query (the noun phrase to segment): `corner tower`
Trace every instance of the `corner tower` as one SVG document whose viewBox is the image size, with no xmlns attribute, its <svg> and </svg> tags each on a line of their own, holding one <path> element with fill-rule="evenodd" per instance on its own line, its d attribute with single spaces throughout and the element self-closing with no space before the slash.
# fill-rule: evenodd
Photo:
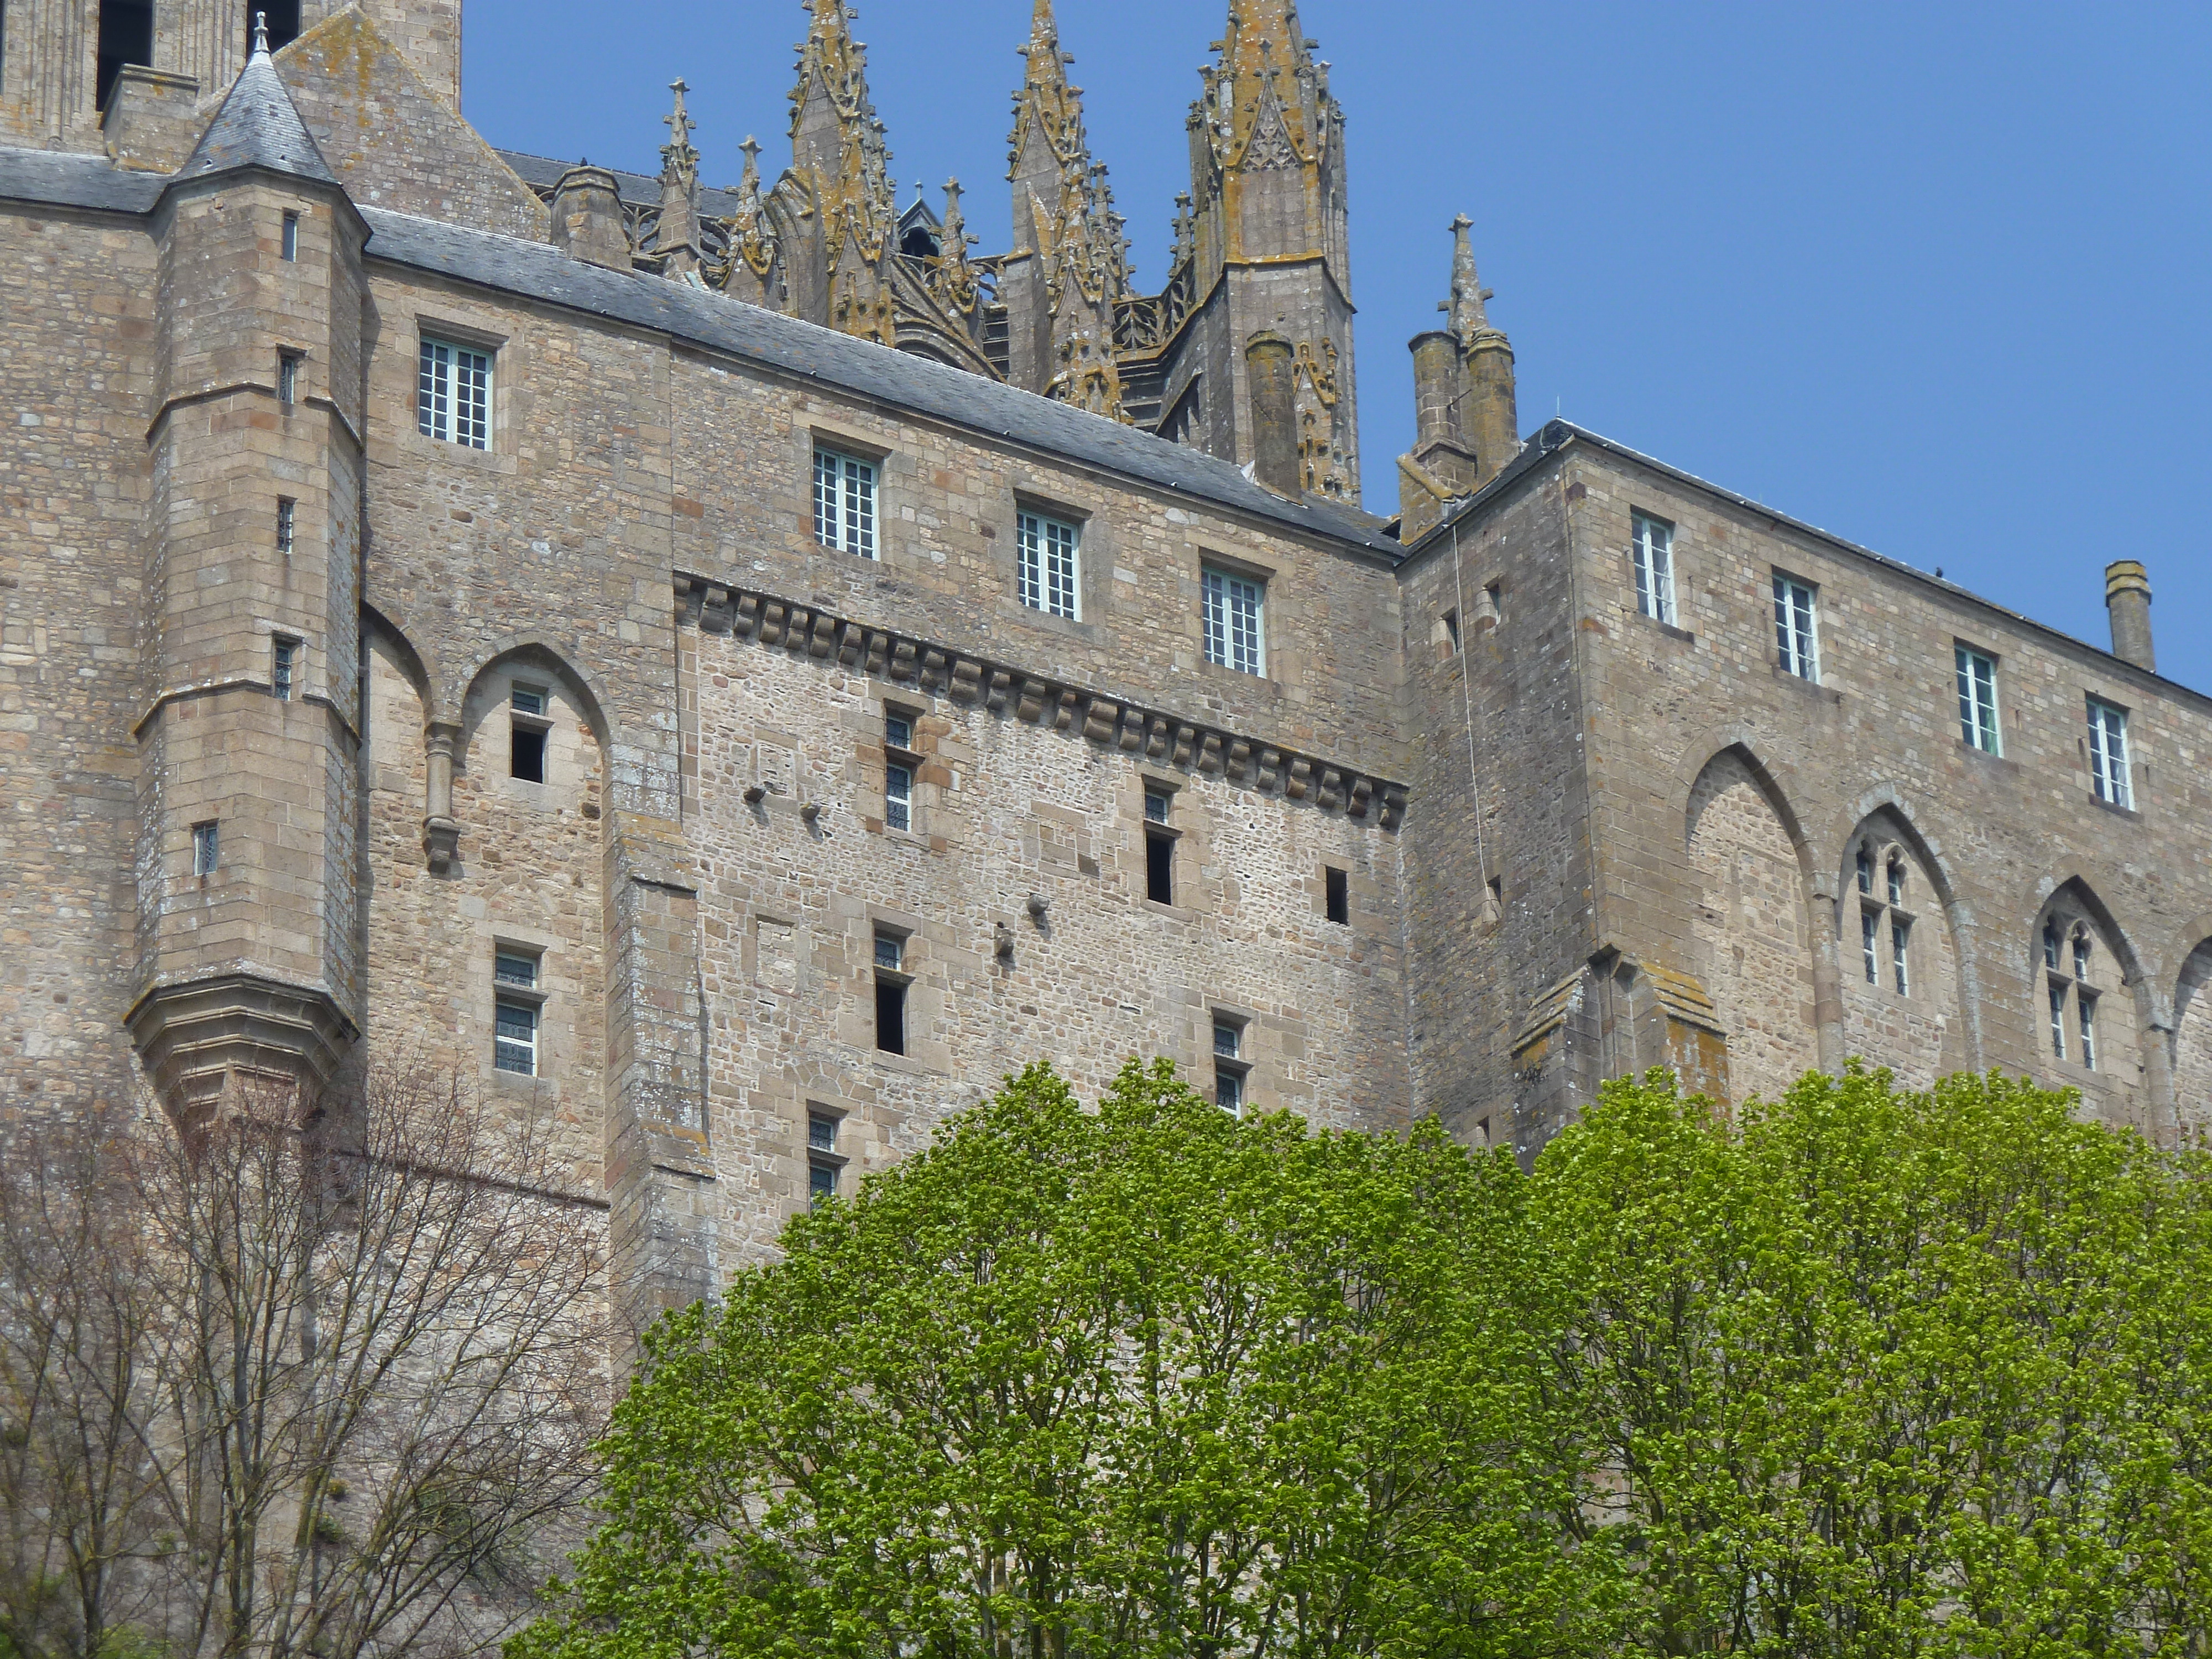
<svg viewBox="0 0 2212 1659">
<path fill-rule="evenodd" d="M 1455 240 L 1450 297 L 1437 307 L 1447 314 L 1447 327 L 1417 335 L 1410 343 L 1414 362 L 1417 428 L 1415 447 L 1399 460 L 1402 535 L 1409 544 L 1440 521 L 1449 501 L 1474 494 L 1520 453 L 1514 355 L 1505 334 L 1490 323 L 1486 305 L 1492 295 L 1480 285 L 1470 240 L 1471 221 L 1462 214 L 1449 226 Z"/>
<path fill-rule="evenodd" d="M 1359 488 L 1343 112 L 1328 90 L 1328 64 L 1312 57 L 1319 44 L 1304 37 L 1293 0 L 1232 0 L 1226 30 L 1188 118 L 1193 187 L 1170 286 L 1186 295 L 1190 314 L 1163 368 L 1161 430 L 1243 464 L 1259 458 L 1263 417 L 1255 409 L 1249 349 L 1256 343 L 1267 362 L 1289 342 L 1295 386 L 1295 444 L 1303 491 L 1356 501 Z"/>
</svg>

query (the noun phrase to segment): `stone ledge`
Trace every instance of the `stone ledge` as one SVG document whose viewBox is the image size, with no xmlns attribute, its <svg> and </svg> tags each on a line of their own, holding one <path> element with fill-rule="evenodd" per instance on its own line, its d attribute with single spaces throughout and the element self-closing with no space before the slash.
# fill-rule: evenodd
<svg viewBox="0 0 2212 1659">
<path fill-rule="evenodd" d="M 1142 757 L 1156 764 L 1216 775 L 1262 793 L 1277 793 L 1395 831 L 1404 821 L 1408 786 L 1326 759 L 1105 696 L 1083 686 L 1006 666 L 929 641 L 854 623 L 815 606 L 679 572 L 673 577 L 679 624 L 735 635 L 888 678 L 1054 729 L 1079 734 L 1091 743 Z"/>
</svg>

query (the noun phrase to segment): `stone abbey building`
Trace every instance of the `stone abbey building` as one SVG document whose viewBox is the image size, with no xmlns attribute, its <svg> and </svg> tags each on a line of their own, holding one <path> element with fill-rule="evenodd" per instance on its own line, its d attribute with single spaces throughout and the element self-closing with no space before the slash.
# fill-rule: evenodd
<svg viewBox="0 0 2212 1659">
<path fill-rule="evenodd" d="M 1188 121 L 1193 175 L 1164 290 L 1139 295 L 1047 0 L 1039 0 L 1012 131 L 1013 248 L 973 252 L 958 198 L 898 210 L 849 12 L 817 0 L 800 51 L 787 170 L 707 190 L 678 95 L 658 179 L 495 152 L 459 116 L 460 0 L 301 0 L 269 9 L 264 52 L 240 0 L 3 0 L 0 107 L 0 1086 L 10 1111 L 141 1097 L 189 1116 L 253 1080 L 325 1080 L 377 1053 L 451 1055 L 560 1134 L 569 1175 L 654 1296 L 690 1297 L 768 1245 L 793 1210 L 904 1154 L 1004 1071 L 1042 1055 L 1093 1091 L 1129 1053 L 1167 1053 L 1230 1104 L 1380 1126 L 1437 1113 L 1462 1138 L 1534 1152 L 1605 1077 L 1658 1063 L 1731 1100 L 1861 1055 L 1914 1083 L 1994 1066 L 2080 1088 L 2088 1111 L 2167 1138 L 2203 1120 L 2212 1091 L 2212 701 L 2156 675 L 2143 568 L 2112 563 L 2109 653 L 1559 421 L 1521 438 L 1512 363 L 1459 223 L 1443 326 L 1413 339 L 1419 426 L 1394 520 L 1360 511 L 1342 115 L 1289 0 L 1237 0 Z"/>
</svg>

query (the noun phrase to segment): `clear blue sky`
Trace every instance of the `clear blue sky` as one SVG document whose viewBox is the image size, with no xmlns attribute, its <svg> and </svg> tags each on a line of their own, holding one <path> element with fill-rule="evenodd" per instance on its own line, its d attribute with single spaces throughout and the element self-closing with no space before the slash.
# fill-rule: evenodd
<svg viewBox="0 0 2212 1659">
<path fill-rule="evenodd" d="M 1300 10 L 1347 112 L 1366 505 L 1389 512 L 1413 420 L 1407 339 L 1431 323 L 1447 286 L 1450 216 L 1470 214 L 1492 318 L 1514 340 L 1524 432 L 1559 411 L 1596 431 L 2104 645 L 2103 565 L 2136 556 L 2150 568 L 2161 670 L 2212 692 L 2212 9 L 2200 5 L 1620 3 L 1522 5 L 1306 0 Z M 742 138 L 757 135 L 770 176 L 788 160 L 787 94 L 806 14 L 797 2 L 466 0 L 465 112 L 495 144 L 656 172 L 670 80 L 689 80 L 708 183 L 735 182 Z M 855 0 L 902 193 L 957 175 L 984 252 L 1006 243 L 1006 141 L 1031 0 Z M 1147 288 L 1161 281 L 1173 195 L 1188 179 L 1183 117 L 1229 0 L 1059 0 L 1060 29 Z"/>
</svg>

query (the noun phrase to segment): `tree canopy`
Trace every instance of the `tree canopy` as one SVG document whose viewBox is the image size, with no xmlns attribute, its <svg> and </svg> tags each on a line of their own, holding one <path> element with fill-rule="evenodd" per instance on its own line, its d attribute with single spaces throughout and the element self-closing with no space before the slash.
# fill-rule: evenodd
<svg viewBox="0 0 2212 1659">
<path fill-rule="evenodd" d="M 2069 1097 L 1994 1076 L 1899 1092 L 1884 1074 L 1808 1075 L 1782 1102 L 1721 1115 L 1659 1075 L 1618 1084 L 1525 1175 L 1510 1158 L 1464 1150 L 1428 1123 L 1403 1136 L 1317 1133 L 1288 1115 L 1240 1121 L 1133 1063 L 1091 1112 L 1046 1068 L 1028 1070 L 906 1162 L 791 1225 L 779 1261 L 741 1272 L 721 1299 L 665 1318 L 605 1443 L 602 1525 L 547 1619 L 510 1645 L 513 1659 L 690 1659 L 693 1655 L 986 1656 L 1524 1656 L 1726 1652 L 1801 1656 L 2205 1654 L 2212 1599 L 2207 1380 L 2212 1374 L 2212 1213 L 2203 1160 L 2075 1121 Z"/>
</svg>

